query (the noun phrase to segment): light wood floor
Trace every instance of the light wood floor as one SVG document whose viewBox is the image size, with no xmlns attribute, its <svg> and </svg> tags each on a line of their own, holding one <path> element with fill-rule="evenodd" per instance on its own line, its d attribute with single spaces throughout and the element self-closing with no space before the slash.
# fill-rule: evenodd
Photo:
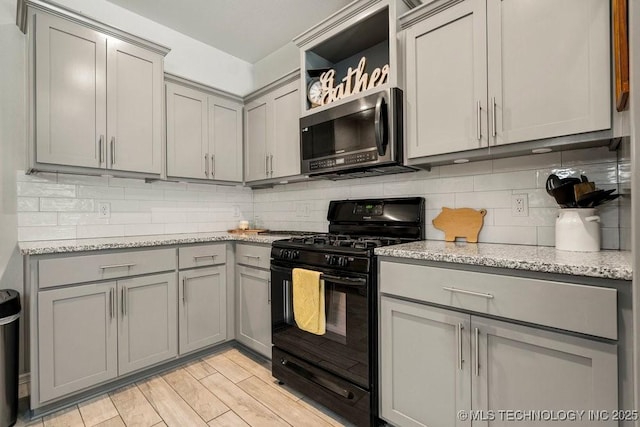
<svg viewBox="0 0 640 427">
<path fill-rule="evenodd" d="M 152 377 L 29 423 L 19 420 L 17 426 L 31 425 L 46 427 L 88 427 L 97 426 L 104 427 L 133 426 L 140 427 L 165 426 L 169 427 L 292 426 L 326 427 L 351 425 L 334 413 L 298 393 L 278 384 L 272 376 L 268 365 L 240 349 L 230 348 L 205 358 L 187 364 L 164 374 Z"/>
</svg>

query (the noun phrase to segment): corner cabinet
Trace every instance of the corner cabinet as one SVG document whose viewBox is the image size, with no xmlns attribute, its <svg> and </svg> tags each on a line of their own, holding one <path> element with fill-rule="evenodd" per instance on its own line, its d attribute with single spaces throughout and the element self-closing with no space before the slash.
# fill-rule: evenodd
<svg viewBox="0 0 640 427">
<path fill-rule="evenodd" d="M 242 117 L 243 105 L 241 99 L 223 95 L 212 88 L 207 88 L 173 76 L 168 75 L 169 81 L 166 85 L 167 155 L 167 177 L 212 181 L 242 182 Z"/>
<path fill-rule="evenodd" d="M 245 182 L 251 182 L 300 175 L 300 132 L 299 127 L 300 107 L 300 95 L 299 80 L 287 79 L 286 83 L 278 82 L 256 94 L 248 96 L 245 108 Z"/>
<path fill-rule="evenodd" d="M 611 122 L 610 44 L 609 2 L 598 0 L 567 0 L 560 4 L 552 0 L 534 1 L 471 0 L 457 1 L 444 0 L 427 3 L 401 17 L 406 58 L 407 126 L 407 157 L 411 159 L 507 144 L 610 129 Z"/>
<path fill-rule="evenodd" d="M 589 410 L 595 408 L 619 408 L 617 306 L 617 289 L 448 268 L 434 263 L 394 262 L 382 260 L 380 264 L 380 416 L 395 426 L 483 426 L 505 423 L 498 412 L 502 410 Z M 476 419 L 459 417 L 459 411 L 478 414 Z M 597 425 L 618 425 L 616 420 Z"/>
<path fill-rule="evenodd" d="M 30 61 L 33 89 L 31 101 L 34 121 L 32 129 L 29 161 L 31 170 L 41 170 L 92 173 L 109 173 L 131 175 L 160 176 L 162 172 L 163 57 L 168 49 L 120 32 L 122 39 L 113 36 L 114 32 L 106 28 L 104 33 L 98 30 L 102 25 L 70 12 L 69 19 L 51 15 L 43 11 L 31 11 L 27 15 L 31 26 Z M 77 23 L 86 21 L 87 27 Z"/>
</svg>

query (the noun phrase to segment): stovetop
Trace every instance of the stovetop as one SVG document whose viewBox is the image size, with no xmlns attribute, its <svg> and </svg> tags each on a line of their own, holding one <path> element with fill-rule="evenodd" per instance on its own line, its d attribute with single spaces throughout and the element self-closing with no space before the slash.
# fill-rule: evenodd
<svg viewBox="0 0 640 427">
<path fill-rule="evenodd" d="M 424 238 L 425 222 L 424 216 L 425 206 L 424 198 L 410 198 L 365 199 L 355 200 L 331 201 L 328 209 L 329 232 L 312 235 L 294 236 L 288 239 L 275 241 L 272 246 L 271 256 L 274 261 L 302 265 L 338 268 L 355 272 L 368 272 L 374 256 L 374 248 L 416 241 Z"/>
<path fill-rule="evenodd" d="M 340 234 L 318 234 L 309 236 L 295 236 L 289 239 L 289 242 L 317 247 L 322 246 L 329 246 L 360 249 L 372 249 L 378 247 L 393 245 L 407 242 L 409 240 L 379 236 L 359 236 Z"/>
</svg>

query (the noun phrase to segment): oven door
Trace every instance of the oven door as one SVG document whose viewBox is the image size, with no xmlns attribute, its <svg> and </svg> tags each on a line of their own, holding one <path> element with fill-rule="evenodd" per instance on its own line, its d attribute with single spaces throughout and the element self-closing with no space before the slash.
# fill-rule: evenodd
<svg viewBox="0 0 640 427">
<path fill-rule="evenodd" d="M 363 387 L 369 390 L 369 282 L 366 275 L 346 274 L 329 270 L 322 270 L 325 286 L 326 333 L 320 336 L 303 331 L 297 327 L 293 310 L 292 267 L 275 266 L 271 265 L 272 290 L 272 337 L 274 346 L 279 348 L 323 369 Z M 297 268 L 319 269 L 296 264 Z"/>
</svg>

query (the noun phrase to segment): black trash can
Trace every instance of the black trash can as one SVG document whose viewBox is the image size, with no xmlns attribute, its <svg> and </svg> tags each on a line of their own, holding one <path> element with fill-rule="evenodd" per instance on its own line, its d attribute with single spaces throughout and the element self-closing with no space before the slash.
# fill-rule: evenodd
<svg viewBox="0 0 640 427">
<path fill-rule="evenodd" d="M 18 406 L 18 382 L 19 360 L 18 356 L 19 350 L 19 318 L 21 310 L 20 299 L 20 294 L 14 290 L 0 290 L 0 427 L 9 427 L 15 424 L 17 420 Z"/>
</svg>

